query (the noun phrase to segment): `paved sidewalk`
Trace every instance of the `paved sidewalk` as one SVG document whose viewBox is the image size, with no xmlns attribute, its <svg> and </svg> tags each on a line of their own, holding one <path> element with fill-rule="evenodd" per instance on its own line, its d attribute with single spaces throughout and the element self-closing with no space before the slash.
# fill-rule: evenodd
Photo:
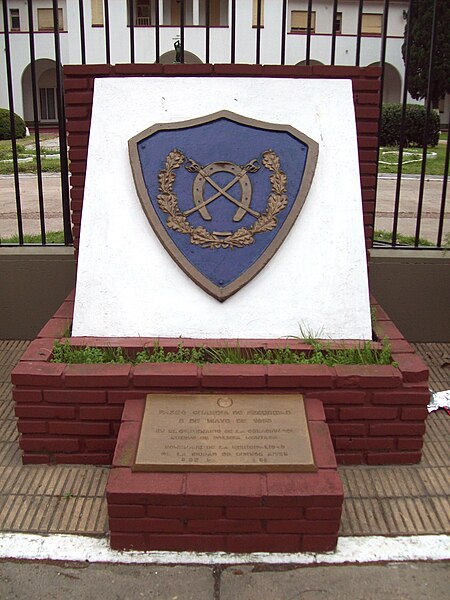
<svg viewBox="0 0 450 600">
<path fill-rule="evenodd" d="M 132 564 L 102 562 L 101 553 L 92 558 L 58 560 L 62 550 L 50 554 L 50 560 L 0 560 L 0 600 L 94 600 L 105 597 L 110 600 L 345 600 L 441 600 L 447 597 L 450 586 L 450 569 L 443 557 L 450 556 L 447 551 L 429 562 L 413 562 L 415 542 L 428 539 L 425 533 L 450 534 L 450 466 L 449 447 L 450 417 L 441 410 L 428 418 L 423 462 L 419 465 L 394 467 L 343 467 L 339 469 L 346 489 L 340 546 L 346 541 L 354 548 L 343 560 L 368 564 L 313 564 L 300 561 L 260 560 L 246 565 L 234 555 L 217 556 L 214 561 L 183 561 L 182 555 L 176 553 L 147 564 Z M 84 549 L 94 542 L 106 544 L 106 504 L 103 493 L 109 468 L 34 465 L 22 466 L 11 396 L 10 372 L 26 347 L 28 342 L 0 341 L 0 536 L 10 531 L 18 552 L 6 554 L 19 556 L 25 534 L 73 533 L 99 537 L 99 540 L 76 537 L 78 547 Z M 431 384 L 435 390 L 450 388 L 450 344 L 416 344 L 416 348 L 430 366 Z M 397 549 L 386 558 L 375 558 L 386 544 L 396 544 Z M 36 539 L 37 547 L 54 542 L 58 535 Z M 63 546 L 69 555 L 75 549 L 67 537 L 61 536 Z M 392 536 L 403 534 L 420 537 L 398 538 L 367 538 L 373 534 Z M 376 550 L 371 559 L 366 559 L 366 546 Z M 441 539 L 441 548 L 448 548 L 448 539 Z M 425 553 L 419 560 L 424 561 L 431 555 Z M 377 565 L 376 560 L 388 561 Z"/>
</svg>

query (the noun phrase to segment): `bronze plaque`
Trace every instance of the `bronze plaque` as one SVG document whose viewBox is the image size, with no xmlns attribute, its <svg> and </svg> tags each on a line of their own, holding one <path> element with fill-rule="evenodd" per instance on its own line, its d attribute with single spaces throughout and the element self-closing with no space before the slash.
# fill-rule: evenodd
<svg viewBox="0 0 450 600">
<path fill-rule="evenodd" d="M 213 472 L 316 471 L 302 395 L 252 395 L 248 394 L 224 395 L 201 395 L 181 394 L 165 395 L 149 394 L 147 399 L 133 471 L 209 471 Z"/>
</svg>

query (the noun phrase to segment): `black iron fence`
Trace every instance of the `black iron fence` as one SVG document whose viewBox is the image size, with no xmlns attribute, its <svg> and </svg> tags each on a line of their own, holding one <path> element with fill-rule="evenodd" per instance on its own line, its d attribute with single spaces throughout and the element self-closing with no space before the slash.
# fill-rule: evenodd
<svg viewBox="0 0 450 600">
<path fill-rule="evenodd" d="M 383 10 L 376 14 L 365 0 L 355 0 L 352 5 L 334 0 L 306 0 L 302 3 L 288 0 L 180 0 L 176 2 L 164 0 L 77 0 L 48 0 L 48 6 L 29 0 L 24 4 L 9 0 L 0 0 L 2 4 L 0 38 L 4 46 L 4 63 L 0 67 L 0 101 L 7 104 L 12 140 L 3 147 L 3 155 L 9 154 L 0 163 L 0 201 L 0 245 L 49 244 L 49 229 L 55 229 L 54 220 L 60 217 L 60 244 L 72 244 L 69 195 L 69 169 L 65 130 L 63 65 L 66 61 L 61 42 L 77 46 L 75 63 L 99 62 L 100 54 L 109 65 L 116 54 L 118 23 L 126 33 L 126 58 L 120 62 L 220 62 L 261 64 L 269 59 L 271 64 L 342 64 L 358 66 L 377 64 L 382 65 L 382 89 L 380 111 L 384 100 L 397 100 L 401 106 L 399 147 L 379 150 L 380 165 L 384 156 L 394 156 L 393 174 L 379 173 L 374 245 L 407 248 L 441 248 L 449 244 L 449 216 L 446 204 L 449 161 L 449 141 L 440 140 L 436 150 L 430 153 L 426 134 L 433 111 L 432 84 L 440 51 L 438 31 L 440 11 L 445 2 L 430 0 L 432 15 L 425 35 L 429 50 L 425 67 L 427 89 L 424 97 L 423 144 L 412 151 L 408 146 L 405 133 L 411 58 L 414 41 L 413 27 L 406 27 L 414 15 L 414 0 L 396 1 L 384 0 Z M 24 175 L 22 165 L 22 142 L 17 136 L 14 114 L 26 101 L 31 108 L 25 117 L 33 136 L 25 143 L 32 147 L 32 174 Z M 48 192 L 47 180 L 52 177 L 42 166 L 49 129 L 59 140 L 60 162 L 57 191 Z M 38 65 L 44 59 L 54 64 L 54 83 L 39 86 Z M 442 100 L 441 122 L 449 126 L 449 96 Z M 412 155 L 418 166 L 415 174 L 405 174 L 406 159 Z M 201 39 L 201 52 L 193 53 L 189 45 L 194 29 L 197 41 Z M 401 67 L 393 68 L 389 61 L 402 53 Z M 328 26 L 319 25 L 324 6 L 328 12 Z M 431 177 L 428 167 L 437 157 L 439 165 Z M 30 84 L 25 88 L 23 66 L 26 62 Z M 50 56 L 49 46 L 43 49 L 43 37 L 52 39 Z M 392 77 L 397 98 L 387 84 Z M 37 237 L 29 239 L 27 232 L 32 228 Z M 168 47 L 170 34 L 175 43 Z M 7 90 L 2 100 L 1 87 Z"/>
</svg>

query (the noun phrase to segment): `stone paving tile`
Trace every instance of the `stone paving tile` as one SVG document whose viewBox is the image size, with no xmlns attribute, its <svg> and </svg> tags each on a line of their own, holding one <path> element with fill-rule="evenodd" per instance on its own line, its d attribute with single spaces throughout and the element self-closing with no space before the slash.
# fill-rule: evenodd
<svg viewBox="0 0 450 600">
<path fill-rule="evenodd" d="M 15 341 L 0 341 L 0 531 L 9 531 L 37 533 L 69 533 L 91 535 L 105 535 L 107 531 L 106 501 L 104 495 L 109 469 L 104 467 L 70 465 L 66 466 L 22 465 L 11 395 L 10 372 L 29 342 Z M 340 467 L 339 472 L 344 483 L 345 497 L 340 535 L 405 535 L 450 533 L 450 417 L 442 410 L 428 416 L 423 458 L 421 465 L 372 467 Z M 450 344 L 427 344 L 414 344 L 430 368 L 430 386 L 436 390 L 450 388 L 450 365 L 446 360 L 450 355 Z"/>
</svg>

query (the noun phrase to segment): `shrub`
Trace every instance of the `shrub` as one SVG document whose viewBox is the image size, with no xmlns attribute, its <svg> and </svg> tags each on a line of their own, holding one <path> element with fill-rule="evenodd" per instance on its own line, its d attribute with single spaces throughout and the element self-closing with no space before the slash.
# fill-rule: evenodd
<svg viewBox="0 0 450 600">
<path fill-rule="evenodd" d="M 0 108 L 0 140 L 11 139 L 10 116 L 10 111 L 4 108 Z M 18 115 L 14 113 L 15 130 L 16 138 L 21 138 L 25 137 L 26 131 L 26 126 L 24 120 Z"/>
<path fill-rule="evenodd" d="M 396 146 L 400 144 L 400 138 L 402 107 L 402 104 L 384 104 L 382 108 L 380 142 L 380 146 Z M 406 105 L 404 136 L 404 145 L 422 145 L 425 126 L 426 111 L 424 106 L 416 104 L 410 104 Z M 429 115 L 426 139 L 426 144 L 430 146 L 434 146 L 438 143 L 440 130 L 440 123 L 439 116 L 436 112 L 432 110 Z"/>
</svg>

